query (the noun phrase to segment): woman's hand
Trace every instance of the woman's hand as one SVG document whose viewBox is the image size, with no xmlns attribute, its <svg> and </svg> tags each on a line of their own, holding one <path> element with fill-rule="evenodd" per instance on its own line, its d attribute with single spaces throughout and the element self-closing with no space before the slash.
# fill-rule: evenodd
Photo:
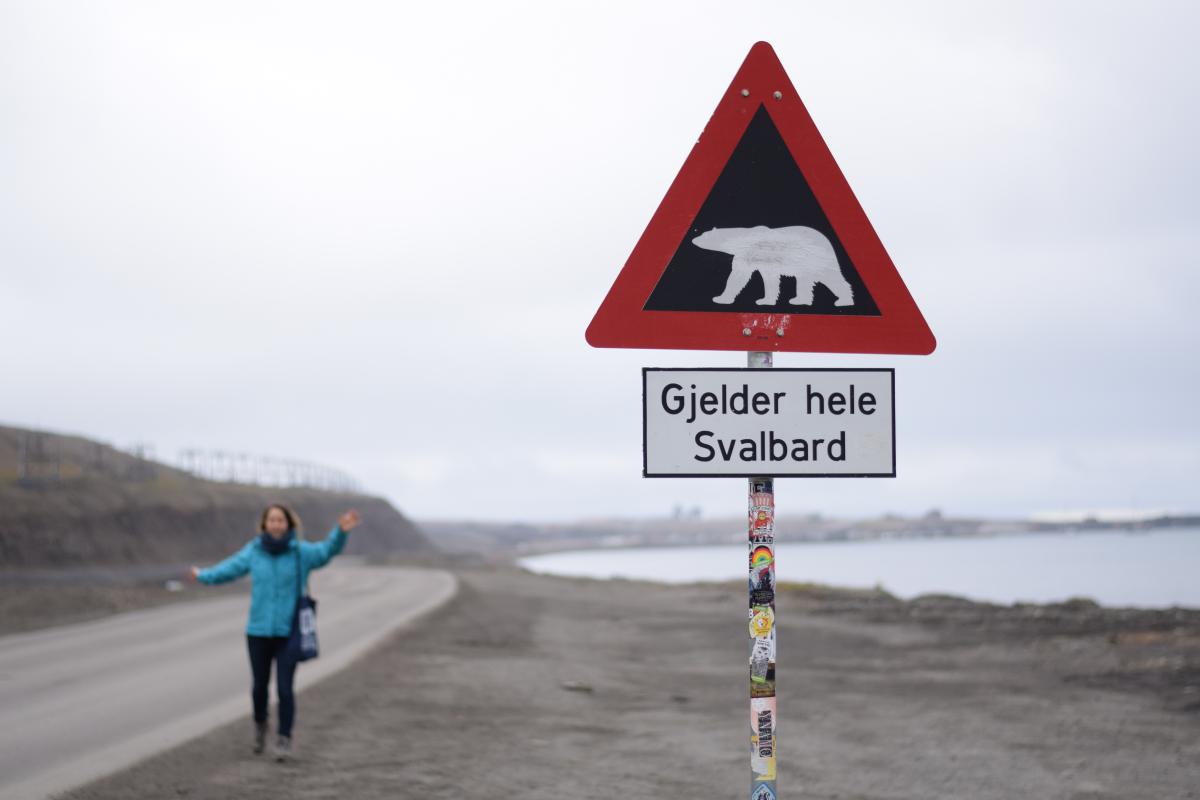
<svg viewBox="0 0 1200 800">
<path fill-rule="evenodd" d="M 344 532 L 348 533 L 361 523 L 361 516 L 356 509 L 351 509 L 341 514 L 338 519 L 338 526 Z"/>
<path fill-rule="evenodd" d="M 187 578 L 190 582 L 194 583 L 198 583 L 199 568 L 195 566 L 191 566 L 187 573 Z"/>
</svg>

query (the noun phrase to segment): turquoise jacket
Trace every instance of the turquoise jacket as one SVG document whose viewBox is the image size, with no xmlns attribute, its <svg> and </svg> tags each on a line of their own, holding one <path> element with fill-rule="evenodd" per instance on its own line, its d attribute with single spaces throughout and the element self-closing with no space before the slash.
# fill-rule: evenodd
<svg viewBox="0 0 1200 800">
<path fill-rule="evenodd" d="M 203 584 L 219 584 L 234 580 L 248 573 L 252 576 L 251 599 L 246 634 L 257 636 L 287 637 L 290 633 L 298 596 L 297 577 L 297 560 L 299 560 L 300 586 L 305 586 L 309 571 L 321 568 L 342 550 L 348 535 L 336 525 L 327 538 L 320 542 L 300 541 L 294 537 L 289 541 L 289 551 L 274 557 L 263 549 L 257 536 L 232 556 L 213 566 L 199 571 L 196 579 Z"/>
</svg>

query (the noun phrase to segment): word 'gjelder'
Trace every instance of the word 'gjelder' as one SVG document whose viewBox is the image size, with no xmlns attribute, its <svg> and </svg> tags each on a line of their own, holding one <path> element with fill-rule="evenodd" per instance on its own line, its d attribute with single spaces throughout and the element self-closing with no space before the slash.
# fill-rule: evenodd
<svg viewBox="0 0 1200 800">
<path fill-rule="evenodd" d="M 720 394 L 710 392 L 696 393 L 696 384 L 691 384 L 691 391 L 685 394 L 683 386 L 676 383 L 669 383 L 663 389 L 661 399 L 662 407 L 667 414 L 678 415 L 688 408 L 689 414 L 686 423 L 695 422 L 698 413 L 709 416 L 717 414 L 753 415 L 780 414 L 779 405 L 786 392 L 750 392 L 748 384 L 743 383 L 740 388 L 730 393 L 728 384 L 722 384 Z"/>
</svg>

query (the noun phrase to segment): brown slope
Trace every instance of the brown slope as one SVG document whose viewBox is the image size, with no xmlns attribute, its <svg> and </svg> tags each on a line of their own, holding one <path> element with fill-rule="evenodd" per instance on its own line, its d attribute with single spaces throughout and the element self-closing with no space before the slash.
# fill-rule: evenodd
<svg viewBox="0 0 1200 800">
<path fill-rule="evenodd" d="M 348 543 L 346 553 L 366 555 L 392 554 L 429 555 L 435 550 L 414 524 L 383 498 L 306 488 L 277 488 L 205 481 L 159 463 L 126 454 L 104 444 L 79 437 L 0 427 L 0 568 L 59 567 L 207 562 L 229 553 L 253 537 L 261 509 L 274 501 L 293 506 L 306 524 L 307 538 L 322 538 L 345 508 L 356 507 L 363 513 L 365 524 Z M 22 440 L 26 451 L 23 474 L 19 474 Z"/>
</svg>

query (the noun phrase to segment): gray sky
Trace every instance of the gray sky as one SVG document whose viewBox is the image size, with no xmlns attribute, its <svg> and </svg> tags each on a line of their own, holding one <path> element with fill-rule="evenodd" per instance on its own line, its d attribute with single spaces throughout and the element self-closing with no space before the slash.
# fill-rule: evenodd
<svg viewBox="0 0 1200 800">
<path fill-rule="evenodd" d="M 1198 164 L 1200 133 L 1200 14 L 1193 3 L 883 3 L 439 3 L 418 11 L 399 3 L 39 3 L 0 3 L 0 317 L 5 323 L 0 421 L 89 435 L 114 443 L 151 442 L 168 458 L 188 445 L 302 458 L 342 467 L 416 517 L 547 520 L 668 513 L 677 502 L 718 516 L 744 513 L 742 479 L 641 479 L 641 366 L 744 366 L 741 353 L 592 350 L 582 333 L 753 42 L 770 41 L 940 342 L 932 357 L 779 355 L 776 365 L 896 367 L 898 479 L 790 481 L 778 485 L 779 511 L 869 515 L 885 511 L 1007 515 L 1078 508 L 1200 509 L 1200 430 L 1194 395 L 1200 387 Z"/>
</svg>

